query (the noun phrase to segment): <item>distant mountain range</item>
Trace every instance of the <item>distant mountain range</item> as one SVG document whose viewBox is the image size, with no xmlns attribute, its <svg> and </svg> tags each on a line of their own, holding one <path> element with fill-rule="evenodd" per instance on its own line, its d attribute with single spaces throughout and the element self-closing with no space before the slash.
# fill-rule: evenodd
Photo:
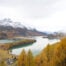
<svg viewBox="0 0 66 66">
<path fill-rule="evenodd" d="M 45 39 L 46 37 L 51 39 L 53 39 L 53 38 L 59 38 L 59 37 L 63 37 L 66 36 L 66 33 L 63 33 L 63 32 L 53 32 L 52 34 L 51 32 L 42 32 L 32 28 L 29 26 L 29 27 L 26 27 L 25 25 L 21 24 L 21 22 L 15 22 L 8 18 L 8 19 L 6 18 L 2 20 L 0 20 L 0 40 L 1 38 L 13 38 L 13 37 L 18 37 L 18 36 L 44 36 Z M 30 28 L 29 27 L 30 27 Z"/>
<path fill-rule="evenodd" d="M 6 36 L 10 37 L 17 36 L 41 36 L 48 35 L 46 33 L 38 31 L 35 29 L 30 29 L 32 28 L 28 29 L 30 28 L 23 25 L 19 22 L 14 22 L 10 19 L 6 19 L 6 18 L 2 20 L 0 20 L 0 36 L 1 38 L 5 36 L 6 38 Z"/>
</svg>

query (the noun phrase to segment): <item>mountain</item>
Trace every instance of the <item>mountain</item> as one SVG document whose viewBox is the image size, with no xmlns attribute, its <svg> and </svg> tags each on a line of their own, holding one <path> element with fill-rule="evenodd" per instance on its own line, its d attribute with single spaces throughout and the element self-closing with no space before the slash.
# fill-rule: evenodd
<svg viewBox="0 0 66 66">
<path fill-rule="evenodd" d="M 47 34 L 42 32 L 35 30 L 37 29 L 30 29 L 32 28 L 28 29 L 30 28 L 23 25 L 19 22 L 13 22 L 11 19 L 7 18 L 9 19 L 4 18 L 6 19 L 0 20 L 0 38 L 3 38 L 5 35 L 5 38 L 8 37 L 10 38 L 16 36 L 43 36 Z"/>
<path fill-rule="evenodd" d="M 0 26 L 10 26 L 14 28 L 24 28 L 26 26 L 24 26 L 19 22 L 13 22 L 10 18 L 6 19 L 6 18 L 2 20 L 0 20 Z"/>
</svg>

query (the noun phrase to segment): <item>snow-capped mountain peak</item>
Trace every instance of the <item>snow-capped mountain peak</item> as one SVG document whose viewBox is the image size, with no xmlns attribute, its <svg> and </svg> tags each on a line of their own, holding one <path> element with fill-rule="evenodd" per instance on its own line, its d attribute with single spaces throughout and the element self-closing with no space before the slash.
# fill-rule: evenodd
<svg viewBox="0 0 66 66">
<path fill-rule="evenodd" d="M 7 18 L 9 19 L 4 18 L 6 19 L 0 20 L 0 26 L 10 26 L 14 28 L 19 28 L 17 27 L 21 28 L 25 28 L 26 27 L 19 22 L 13 22 L 11 19 Z"/>
</svg>

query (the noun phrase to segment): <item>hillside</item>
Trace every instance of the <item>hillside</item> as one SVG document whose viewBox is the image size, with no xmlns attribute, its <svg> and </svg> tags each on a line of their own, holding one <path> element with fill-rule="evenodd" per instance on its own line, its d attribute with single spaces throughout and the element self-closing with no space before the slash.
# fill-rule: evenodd
<svg viewBox="0 0 66 66">
<path fill-rule="evenodd" d="M 33 55 L 31 51 L 29 50 L 27 54 L 26 54 L 25 50 L 23 50 L 18 59 L 18 66 L 28 66 L 26 65 L 31 66 L 66 66 L 66 38 L 62 38 L 64 39 L 61 39 L 61 41 L 53 44 L 53 45 L 48 44 L 46 48 L 44 48 L 40 54 L 35 57 Z"/>
<path fill-rule="evenodd" d="M 0 20 L 0 38 L 6 38 L 6 37 L 10 38 L 16 36 L 42 36 L 46 35 L 46 34 L 36 30 L 37 29 L 28 29 L 30 28 L 23 25 L 19 22 L 14 22 L 10 19 L 6 19 L 6 18 L 2 20 Z"/>
</svg>

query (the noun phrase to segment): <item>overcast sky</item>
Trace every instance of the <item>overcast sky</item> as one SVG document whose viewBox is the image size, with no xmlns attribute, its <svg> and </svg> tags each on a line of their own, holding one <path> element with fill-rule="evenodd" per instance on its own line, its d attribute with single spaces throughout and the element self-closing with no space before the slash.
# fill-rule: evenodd
<svg viewBox="0 0 66 66">
<path fill-rule="evenodd" d="M 0 0 L 0 19 L 6 18 L 10 18 L 15 21 L 19 21 L 23 24 L 29 26 L 33 28 L 35 28 L 42 31 L 57 31 L 66 30 L 65 27 L 66 29 L 66 23 L 65 25 L 66 21 L 66 0 Z"/>
</svg>

